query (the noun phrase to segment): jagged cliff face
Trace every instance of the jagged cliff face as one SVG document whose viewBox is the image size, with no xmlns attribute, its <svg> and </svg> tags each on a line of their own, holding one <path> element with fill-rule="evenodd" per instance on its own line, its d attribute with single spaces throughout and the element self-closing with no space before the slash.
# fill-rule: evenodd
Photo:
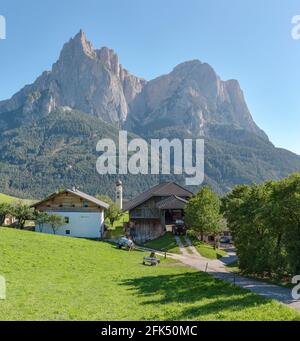
<svg viewBox="0 0 300 341">
<path fill-rule="evenodd" d="M 84 190 L 93 194 L 101 192 L 113 194 L 113 184 L 117 178 L 110 176 L 97 174 L 95 166 L 98 155 L 95 148 L 97 141 L 102 137 L 112 138 L 117 142 L 119 127 L 127 128 L 137 135 L 149 137 L 159 137 L 176 138 L 205 136 L 205 183 L 220 193 L 228 192 L 235 184 L 258 183 L 268 179 L 276 179 L 286 176 L 295 171 L 300 171 L 300 157 L 287 151 L 275 148 L 264 133 L 257 126 L 251 116 L 238 81 L 234 80 L 222 81 L 210 66 L 197 60 L 186 62 L 176 66 L 172 72 L 148 82 L 131 74 L 123 68 L 113 50 L 106 48 L 96 49 L 88 42 L 84 33 L 80 31 L 76 36 L 64 45 L 59 58 L 50 71 L 45 72 L 32 84 L 26 86 L 10 99 L 0 102 L 0 191 L 17 196 L 23 196 L 39 198 L 59 188 L 79 185 Z M 162 180 L 149 175 L 129 175 L 122 178 L 127 196 L 135 195 Z M 163 180 L 174 180 L 184 185 L 183 176 L 171 176 Z"/>
<path fill-rule="evenodd" d="M 264 138 L 268 137 L 260 130 L 254 122 L 246 104 L 242 91 L 237 80 L 222 81 L 208 64 L 202 63 L 198 60 L 181 63 L 170 74 L 162 76 L 147 83 L 141 92 L 130 105 L 130 112 L 127 122 L 127 126 L 134 131 L 141 131 L 145 134 L 154 130 L 162 135 L 171 127 L 186 130 L 186 132 L 194 136 L 210 135 L 212 127 L 216 125 L 230 125 L 236 128 L 241 128 L 259 135 Z"/>
<path fill-rule="evenodd" d="M 34 84 L 26 86 L 9 101 L 0 102 L 0 113 L 3 112 L 15 111 L 22 107 L 22 112 L 25 116 L 29 113 L 36 112 L 41 116 L 49 113 L 56 108 L 62 107 L 74 109 L 95 115 L 107 122 L 121 124 L 125 121 L 128 113 L 128 108 L 130 103 L 142 89 L 146 82 L 142 79 L 132 75 L 119 64 L 118 56 L 112 50 L 105 47 L 98 50 L 93 48 L 90 42 L 88 42 L 84 33 L 81 30 L 75 37 L 65 44 L 61 52 L 59 59 L 53 66 L 51 72 L 45 72 L 36 80 Z"/>
<path fill-rule="evenodd" d="M 174 68 L 170 74 L 159 77 L 149 82 L 130 74 L 119 62 L 118 56 L 109 48 L 94 49 L 81 30 L 76 36 L 64 45 L 58 60 L 53 66 L 51 72 L 45 72 L 31 85 L 26 86 L 9 100 L 0 102 L 0 113 L 6 113 L 7 117 L 17 110 L 19 114 L 14 118 L 21 123 L 26 123 L 49 113 L 55 109 L 61 108 L 65 110 L 74 109 L 96 116 L 109 123 L 113 123 L 120 127 L 124 125 L 133 132 L 144 135 L 154 134 L 163 136 L 170 127 L 181 130 L 182 134 L 197 136 L 203 135 L 208 136 L 212 134 L 212 129 L 217 125 L 225 125 L 244 129 L 266 139 L 266 135 L 255 124 L 249 111 L 239 84 L 237 80 L 222 81 L 208 64 L 196 60 L 183 63 Z M 6 127 L 2 121 L 2 129 Z"/>
</svg>

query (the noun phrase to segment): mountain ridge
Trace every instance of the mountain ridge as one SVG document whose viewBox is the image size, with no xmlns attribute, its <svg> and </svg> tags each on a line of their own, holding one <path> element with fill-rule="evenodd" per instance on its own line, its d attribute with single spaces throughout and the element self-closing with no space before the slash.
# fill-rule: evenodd
<svg viewBox="0 0 300 341">
<path fill-rule="evenodd" d="M 10 99 L 0 102 L 0 113 L 17 110 L 23 106 L 25 113 L 32 111 L 36 105 L 42 115 L 48 114 L 53 110 L 59 107 L 69 107 L 72 109 L 90 113 L 101 118 L 110 123 L 117 123 L 122 122 L 126 119 L 128 108 L 128 104 L 141 89 L 146 82 L 144 79 L 136 77 L 123 68 L 113 50 L 106 47 L 99 49 L 94 49 L 91 43 L 87 40 L 84 32 L 81 29 L 80 32 L 64 44 L 57 62 L 52 65 L 52 70 L 43 72 L 33 83 L 25 86 Z M 42 102 L 39 94 L 47 92 L 46 102 Z M 80 82 L 80 88 L 76 85 Z M 36 97 L 31 95 L 36 93 Z"/>
<path fill-rule="evenodd" d="M 186 61 L 174 67 L 171 72 L 148 81 L 129 73 L 120 63 L 117 54 L 111 49 L 104 47 L 96 50 L 81 30 L 78 34 L 65 43 L 58 59 L 53 65 L 51 71 L 45 71 L 31 84 L 24 87 L 10 99 L 0 102 L 0 191 L 17 196 L 30 196 L 39 198 L 58 188 L 77 185 L 91 194 L 96 194 L 101 190 L 114 196 L 113 183 L 119 176 L 100 176 L 95 169 L 97 155 L 95 150 L 97 139 L 110 137 L 117 142 L 118 129 L 127 129 L 132 135 L 147 138 L 205 138 L 205 184 L 209 185 L 217 192 L 224 193 L 237 184 L 260 182 L 270 179 L 278 179 L 300 170 L 300 156 L 280 148 L 276 148 L 269 140 L 268 136 L 258 127 L 253 119 L 238 81 L 234 80 L 223 81 L 209 64 L 196 60 Z M 130 197 L 160 181 L 171 180 L 184 184 L 183 176 L 128 176 L 121 177 L 125 184 L 125 195 Z"/>
</svg>

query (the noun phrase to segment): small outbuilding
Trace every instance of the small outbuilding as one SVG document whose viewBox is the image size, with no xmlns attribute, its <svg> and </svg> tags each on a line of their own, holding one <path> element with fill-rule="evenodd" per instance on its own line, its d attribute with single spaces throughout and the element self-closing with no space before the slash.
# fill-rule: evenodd
<svg viewBox="0 0 300 341">
<path fill-rule="evenodd" d="M 82 192 L 75 188 L 71 189 L 73 190 L 68 189 L 51 194 L 49 197 L 32 205 L 36 210 L 48 213 L 49 215 L 54 214 L 62 216 L 64 220 L 65 224 L 57 230 L 56 234 L 61 235 L 74 237 L 89 238 L 95 239 L 98 238 L 102 238 L 104 230 L 104 211 L 109 208 L 109 205 L 102 201 L 94 197 Z M 37 226 L 35 230 L 44 233 L 53 234 L 53 231 L 49 225 L 45 224 L 45 226 Z"/>
<path fill-rule="evenodd" d="M 155 239 L 161 236 L 167 231 L 172 231 L 172 228 L 176 221 L 177 220 L 184 220 L 184 209 L 193 193 L 174 182 L 165 182 L 155 186 L 142 193 L 132 200 L 124 204 L 123 210 L 129 212 L 129 223 L 127 229 L 127 233 L 137 242 L 143 243 L 144 241 Z"/>
</svg>

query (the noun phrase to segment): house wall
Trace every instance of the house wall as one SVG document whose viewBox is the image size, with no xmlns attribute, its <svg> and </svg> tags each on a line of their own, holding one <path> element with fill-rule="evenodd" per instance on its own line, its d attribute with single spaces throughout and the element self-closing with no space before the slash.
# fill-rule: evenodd
<svg viewBox="0 0 300 341">
<path fill-rule="evenodd" d="M 133 238 L 135 242 L 139 243 L 143 243 L 149 240 L 152 240 L 158 238 L 164 234 L 165 230 L 161 223 L 159 219 L 132 219 L 131 222 L 130 234 Z"/>
<path fill-rule="evenodd" d="M 149 240 L 156 239 L 165 234 L 165 222 L 164 211 L 160 210 L 156 207 L 156 203 L 162 200 L 165 197 L 152 197 L 129 212 L 129 219 L 131 227 L 130 233 L 135 241 L 139 243 L 143 243 Z"/>
<path fill-rule="evenodd" d="M 14 224 L 16 221 L 15 217 L 9 216 L 7 216 L 4 221 L 4 225 L 8 226 Z"/>
<path fill-rule="evenodd" d="M 48 211 L 44 210 L 49 214 L 54 214 L 59 215 L 65 218 L 69 218 L 69 223 L 64 225 L 57 230 L 56 234 L 66 236 L 88 238 L 101 238 L 103 233 L 104 221 L 104 211 L 92 212 L 78 212 L 56 211 Z M 50 225 L 44 225 L 42 232 L 43 233 L 53 234 L 53 231 Z M 40 232 L 40 228 L 38 225 L 36 228 L 36 232 Z M 70 234 L 65 233 L 69 229 Z"/>
</svg>

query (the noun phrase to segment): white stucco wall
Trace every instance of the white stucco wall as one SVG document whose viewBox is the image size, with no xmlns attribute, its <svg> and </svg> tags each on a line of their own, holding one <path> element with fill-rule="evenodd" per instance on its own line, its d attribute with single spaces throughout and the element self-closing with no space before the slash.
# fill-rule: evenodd
<svg viewBox="0 0 300 341">
<path fill-rule="evenodd" d="M 58 235 L 87 238 L 102 238 L 104 219 L 104 212 L 55 212 L 51 211 L 46 213 L 50 214 L 54 214 L 69 218 L 69 223 L 64 225 L 57 230 L 56 233 Z M 43 227 L 42 233 L 53 234 L 53 230 L 48 224 Z M 36 228 L 36 232 L 40 231 L 38 225 Z M 66 230 L 70 230 L 70 234 L 66 234 Z"/>
</svg>

